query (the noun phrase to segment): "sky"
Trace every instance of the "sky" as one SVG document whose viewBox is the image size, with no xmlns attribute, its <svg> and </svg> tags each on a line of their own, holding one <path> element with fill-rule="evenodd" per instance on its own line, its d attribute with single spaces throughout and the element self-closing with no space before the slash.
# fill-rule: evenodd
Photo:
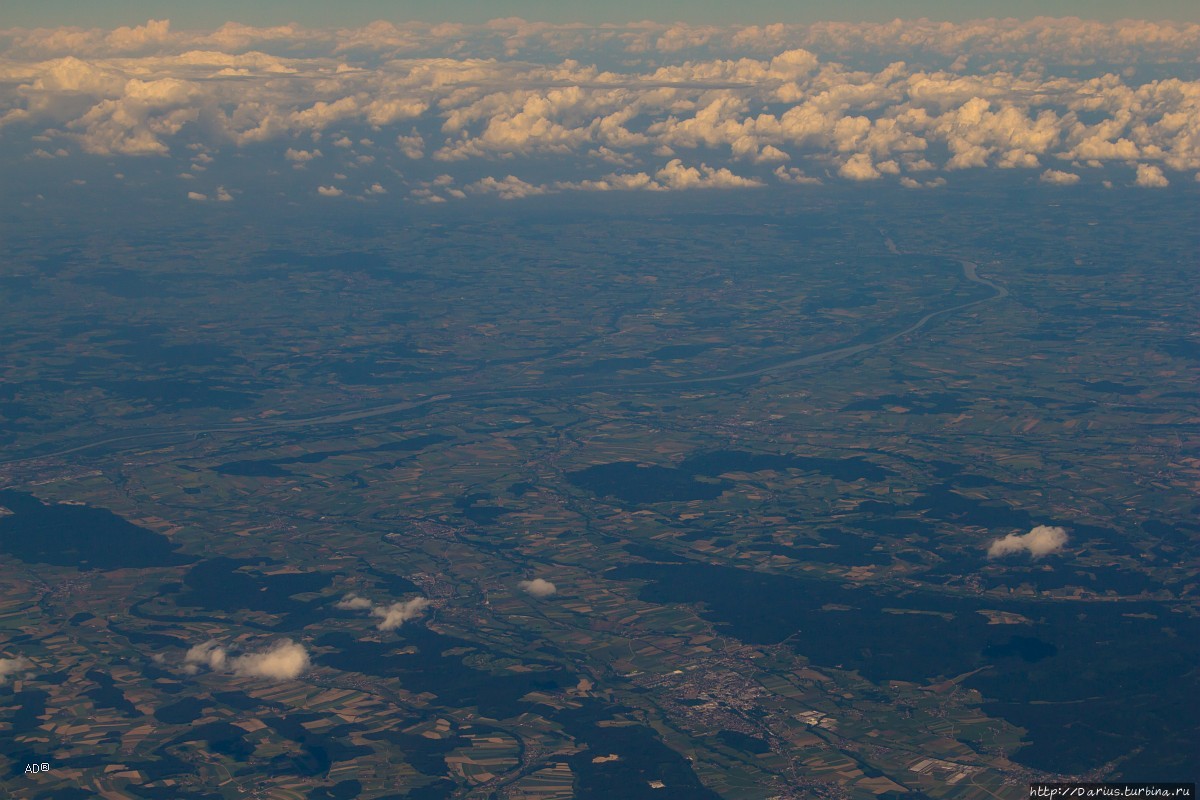
<svg viewBox="0 0 1200 800">
<path fill-rule="evenodd" d="M 1165 20 L 1200 21 L 1200 3 L 1190 0 L 1032 0 L 841 0 L 835 2 L 752 0 L 730 3 L 723 0 L 612 0 L 585 2 L 578 0 L 510 0 L 503 2 L 480 0 L 348 0 L 332 3 L 322 0 L 224 0 L 157 2 L 138 0 L 7 0 L 0 14 L 0 27 L 133 25 L 151 18 L 168 18 L 178 27 L 213 27 L 227 21 L 262 25 L 293 21 L 308 26 L 357 26 L 377 19 L 430 21 L 483 22 L 497 17 L 516 16 L 531 20 L 558 22 L 623 23 L 642 19 L 718 24 L 759 24 L 775 22 L 858 21 L 925 18 L 955 21 L 992 17 L 1076 16 L 1107 21 L 1126 18 Z"/>
</svg>

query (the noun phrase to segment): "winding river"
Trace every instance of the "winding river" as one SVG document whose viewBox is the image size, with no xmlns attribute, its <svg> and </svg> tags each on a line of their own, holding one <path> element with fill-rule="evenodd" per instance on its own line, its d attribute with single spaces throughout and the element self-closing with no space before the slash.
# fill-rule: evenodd
<svg viewBox="0 0 1200 800">
<path fill-rule="evenodd" d="M 44 453 L 0 460 L 0 465 L 10 465 L 73 454 L 107 446 L 152 444 L 157 441 L 169 442 L 218 433 L 251 433 L 261 431 L 334 425 L 400 413 L 437 403 L 532 395 L 545 392 L 579 394 L 597 391 L 631 391 L 669 387 L 703 386 L 733 382 L 791 369 L 835 362 L 877 349 L 923 329 L 936 319 L 1005 298 L 1010 294 L 1005 287 L 978 275 L 976 263 L 956 258 L 960 263 L 964 280 L 991 289 L 991 295 L 930 312 L 901 330 L 889 333 L 874 340 L 803 355 L 754 368 L 694 377 L 613 383 L 569 384 L 550 387 L 536 384 L 486 390 L 441 393 L 415 400 L 299 417 L 284 417 L 201 427 L 179 427 L 103 438 Z M 884 241 L 892 254 L 901 254 L 890 238 Z"/>
</svg>

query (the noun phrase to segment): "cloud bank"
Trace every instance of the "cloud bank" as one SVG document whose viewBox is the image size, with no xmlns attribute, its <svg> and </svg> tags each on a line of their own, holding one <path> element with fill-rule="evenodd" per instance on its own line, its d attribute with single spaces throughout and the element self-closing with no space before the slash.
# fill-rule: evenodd
<svg viewBox="0 0 1200 800">
<path fill-rule="evenodd" d="M 509 19 L 478 25 L 375 24 L 342 30 L 226 25 L 214 31 L 175 31 L 166 20 L 110 31 L 70 28 L 0 31 L 0 142 L 34 160 L 98 156 L 186 159 L 189 180 L 216 166 L 253 152 L 263 172 L 285 165 L 298 175 L 310 174 L 313 197 L 434 202 L 486 196 L 512 200 L 565 191 L 673 191 L 815 185 L 820 181 L 896 182 L 911 188 L 939 188 L 938 177 L 919 173 L 1029 169 L 1031 180 L 1062 186 L 1093 180 L 1088 171 L 1127 170 L 1123 185 L 1158 189 L 1172 184 L 1172 173 L 1200 171 L 1200 25 L 1127 21 L 1107 24 L 1078 19 L 986 20 L 957 24 L 911 21 L 734 27 L 671 25 L 554 25 Z M 180 193 L 198 201 L 234 198 L 219 184 Z"/>
<path fill-rule="evenodd" d="M 1068 539 L 1065 529 L 1060 527 L 1040 525 L 1035 527 L 1024 535 L 1012 534 L 995 540 L 988 546 L 987 557 L 993 559 L 1019 553 L 1027 553 L 1034 559 L 1062 551 Z"/>
</svg>

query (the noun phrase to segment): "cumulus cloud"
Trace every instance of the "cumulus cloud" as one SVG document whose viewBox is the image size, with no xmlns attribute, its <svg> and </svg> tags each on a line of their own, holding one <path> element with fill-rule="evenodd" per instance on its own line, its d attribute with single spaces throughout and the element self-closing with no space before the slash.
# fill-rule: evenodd
<svg viewBox="0 0 1200 800">
<path fill-rule="evenodd" d="M 289 639 L 284 639 L 276 642 L 265 649 L 232 657 L 227 649 L 213 640 L 192 647 L 184 654 L 183 669 L 186 674 L 197 674 L 202 667 L 215 672 L 229 671 L 236 675 L 244 677 L 261 677 L 276 680 L 287 680 L 294 679 L 307 670 L 310 664 L 308 653 L 304 646 Z"/>
<path fill-rule="evenodd" d="M 150 20 L 144 25 L 132 27 L 119 27 L 106 36 L 106 42 L 114 51 L 134 51 L 170 43 L 170 24 L 168 20 Z"/>
<path fill-rule="evenodd" d="M 456 179 L 468 192 L 514 200 L 554 191 L 683 190 L 811 182 L 812 164 L 824 165 L 834 180 L 916 182 L 909 174 L 918 170 L 1037 169 L 1046 183 L 1063 183 L 1065 172 L 1044 167 L 1056 161 L 1094 166 L 1139 162 L 1136 185 L 1161 188 L 1178 173 L 1200 171 L 1200 81 L 1177 76 L 1200 48 L 1200 24 L 1127 21 L 1043 20 L 987 19 L 958 24 L 918 21 L 729 27 L 647 23 L 603 26 L 557 25 L 509 19 L 476 25 L 377 22 L 360 28 L 308 29 L 293 25 L 262 28 L 230 23 L 214 31 L 178 31 L 163 20 L 111 31 L 71 28 L 0 31 L 0 128 L 6 136 L 29 136 L 21 153 L 163 158 L 196 147 L 208 160 L 194 160 L 192 172 L 241 149 L 268 142 L 299 168 L 336 160 L 339 167 L 409 169 L 408 161 L 475 162 Z M 487 161 L 548 158 L 559 180 L 540 185 L 489 167 Z M 404 188 L 417 201 L 447 200 L 463 195 L 410 182 Z M 1155 64 L 1144 79 L 1117 68 L 1143 63 Z M 336 186 L 321 186 L 321 196 L 339 196 Z"/>
<path fill-rule="evenodd" d="M 322 156 L 321 150 L 315 149 L 309 151 L 292 148 L 288 148 L 285 153 L 285 157 L 287 160 L 299 163 L 305 163 Z"/>
<path fill-rule="evenodd" d="M 379 618 L 377 628 L 382 631 L 390 631 L 419 616 L 429 607 L 430 601 L 423 597 L 417 597 L 406 601 L 396 602 L 386 606 L 377 606 L 371 609 L 372 616 Z"/>
<path fill-rule="evenodd" d="M 910 189 L 927 189 L 938 188 L 946 185 L 947 181 L 940 177 L 925 181 L 920 181 L 905 175 L 899 182 L 902 187 Z"/>
<path fill-rule="evenodd" d="M 850 157 L 839 169 L 839 175 L 854 181 L 867 181 L 881 178 L 882 174 L 873 163 L 869 154 L 859 153 Z"/>
<path fill-rule="evenodd" d="M 999 558 L 1018 553 L 1027 553 L 1034 559 L 1059 552 L 1063 549 L 1068 539 L 1065 529 L 1061 527 L 1039 525 L 1022 535 L 1012 534 L 995 540 L 989 545 L 987 553 L 989 559 Z"/>
<path fill-rule="evenodd" d="M 28 659 L 22 656 L 18 656 L 13 658 L 0 658 L 0 685 L 4 685 L 12 675 L 28 670 L 32 666 L 32 662 Z"/>
<path fill-rule="evenodd" d="M 1039 182 L 1055 185 L 1073 185 L 1079 183 L 1081 177 L 1077 174 L 1053 169 L 1047 169 L 1040 175 Z"/>
<path fill-rule="evenodd" d="M 304 646 L 289 639 L 285 639 L 277 642 L 265 650 L 246 654 L 235 658 L 229 662 L 234 674 L 244 677 L 257 677 L 275 680 L 288 680 L 295 679 L 309 668 L 310 664 L 309 656 Z"/>
<path fill-rule="evenodd" d="M 1148 164 L 1139 164 L 1137 167 L 1135 182 L 1137 186 L 1149 188 L 1163 188 L 1169 186 L 1169 181 L 1164 174 L 1161 168 Z"/>
<path fill-rule="evenodd" d="M 536 578 L 531 580 L 524 580 L 518 583 L 518 588 L 536 598 L 544 598 L 552 596 L 557 593 L 557 588 L 553 582 L 540 578 Z"/>
<path fill-rule="evenodd" d="M 652 175 L 645 172 L 631 173 L 610 173 L 597 180 L 561 181 L 545 185 L 532 184 L 511 175 L 501 179 L 487 177 L 464 187 L 467 192 L 475 194 L 495 194 L 505 200 L 513 200 L 531 196 L 562 191 L 669 191 L 676 190 L 754 188 L 763 186 L 764 182 L 755 178 L 742 177 L 723 167 L 717 168 L 701 163 L 698 167 L 684 165 L 681 159 L 673 159 Z M 433 201 L 444 200 L 426 186 L 412 192 L 414 196 Z M 463 193 L 448 189 L 447 194 L 461 198 Z"/>
<path fill-rule="evenodd" d="M 372 607 L 372 602 L 368 599 L 360 596 L 354 593 L 347 593 L 341 600 L 336 603 L 335 608 L 343 610 L 364 610 Z"/>
<path fill-rule="evenodd" d="M 638 190 L 655 191 L 665 191 L 666 187 L 654 180 L 645 171 L 631 174 L 610 173 L 598 180 L 587 180 L 575 182 L 560 182 L 555 184 L 555 188 L 566 190 L 599 191 L 634 191 Z"/>
<path fill-rule="evenodd" d="M 397 146 L 402 153 L 408 158 L 414 160 L 423 158 L 425 143 L 423 137 L 414 131 L 411 135 L 401 135 L 397 136 L 396 141 Z"/>
<path fill-rule="evenodd" d="M 467 191 L 476 194 L 495 194 L 504 200 L 513 200 L 546 193 L 546 187 L 531 184 L 512 175 L 508 175 L 504 178 L 499 179 L 489 176 L 466 186 Z"/>
<path fill-rule="evenodd" d="M 698 188 L 739 188 L 758 187 L 764 185 L 762 181 L 737 175 L 726 168 L 714 168 L 702 163 L 697 167 L 686 167 L 680 159 L 673 159 L 655 174 L 655 178 L 665 187 L 676 190 Z"/>
<path fill-rule="evenodd" d="M 205 667 L 216 672 L 225 668 L 228 658 L 228 652 L 213 639 L 199 645 L 195 645 L 186 652 L 184 658 L 184 671 L 191 675 L 199 672 L 200 667 Z"/>
<path fill-rule="evenodd" d="M 774 175 L 780 182 L 803 185 L 819 185 L 823 182 L 818 178 L 806 175 L 803 170 L 795 167 L 787 167 L 779 166 L 774 170 Z"/>
<path fill-rule="evenodd" d="M 334 186 L 318 186 L 317 191 L 318 195 L 325 197 L 339 197 L 344 194 L 343 190 Z"/>
</svg>

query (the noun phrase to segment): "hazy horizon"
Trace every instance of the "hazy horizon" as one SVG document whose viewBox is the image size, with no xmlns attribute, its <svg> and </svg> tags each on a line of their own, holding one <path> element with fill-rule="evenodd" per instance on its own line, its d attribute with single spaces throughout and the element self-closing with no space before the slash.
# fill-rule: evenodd
<svg viewBox="0 0 1200 800">
<path fill-rule="evenodd" d="M 520 17 L 530 22 L 602 24 L 623 24 L 645 21 L 727 25 L 750 24 L 838 22 L 882 22 L 923 19 L 953 22 L 987 19 L 1077 18 L 1108 22 L 1120 20 L 1200 21 L 1200 6 L 1188 0 L 1151 0 L 1137 4 L 1122 0 L 1011 0 L 998 9 L 987 0 L 912 0 L 888 3 L 881 0 L 847 0 L 835 4 L 806 2 L 786 3 L 757 0 L 732 5 L 711 0 L 676 0 L 653 2 L 622 0 L 602 4 L 529 0 L 502 5 L 472 0 L 415 0 L 398 5 L 384 0 L 354 0 L 334 5 L 313 0 L 247 4 L 224 0 L 200 4 L 177 2 L 110 2 L 102 4 L 61 0 L 41 3 L 22 2 L 5 10 L 0 27 L 113 27 L 139 25 L 150 19 L 169 19 L 179 28 L 215 27 L 226 22 L 260 25 L 297 24 L 315 27 L 344 27 L 362 25 L 379 20 L 395 22 L 452 22 L 477 24 L 508 17 Z"/>
</svg>

